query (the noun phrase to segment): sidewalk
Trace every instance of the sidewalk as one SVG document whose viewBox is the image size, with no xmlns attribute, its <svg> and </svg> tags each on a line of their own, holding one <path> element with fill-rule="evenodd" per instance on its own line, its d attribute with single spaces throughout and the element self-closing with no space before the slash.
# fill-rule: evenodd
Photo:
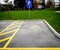
<svg viewBox="0 0 60 50">
<path fill-rule="evenodd" d="M 54 12 L 60 13 L 60 11 L 56 11 Z"/>
</svg>

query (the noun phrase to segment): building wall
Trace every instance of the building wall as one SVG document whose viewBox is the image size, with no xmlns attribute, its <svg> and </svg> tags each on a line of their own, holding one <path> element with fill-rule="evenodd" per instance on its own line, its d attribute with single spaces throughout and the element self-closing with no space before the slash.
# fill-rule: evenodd
<svg viewBox="0 0 60 50">
<path fill-rule="evenodd" d="M 42 5 L 42 3 L 45 4 L 45 0 L 33 0 L 33 4 L 35 9 L 37 9 L 38 5 Z"/>
<path fill-rule="evenodd" d="M 43 1 L 41 0 L 34 0 L 34 2 L 41 3 Z"/>
</svg>

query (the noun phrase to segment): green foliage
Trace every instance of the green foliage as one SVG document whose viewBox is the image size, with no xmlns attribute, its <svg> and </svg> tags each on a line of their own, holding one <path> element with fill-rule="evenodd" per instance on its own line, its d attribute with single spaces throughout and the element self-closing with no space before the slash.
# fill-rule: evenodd
<svg viewBox="0 0 60 50">
<path fill-rule="evenodd" d="M 28 13 L 29 15 L 28 11 L 29 12 L 28 10 L 22 11 L 10 11 L 0 12 L 0 20 L 25 20 L 28 19 L 26 20 L 34 19 L 38 19 L 36 20 L 40 19 L 44 19 L 48 21 L 53 27 L 53 29 L 54 27 L 56 31 L 57 30 L 60 34 L 60 14 L 59 13 L 55 13 L 55 12 L 51 10 L 51 7 L 50 9 L 38 10 L 31 10 L 31 16 L 29 17 Z"/>
<path fill-rule="evenodd" d="M 48 0 L 46 4 L 46 7 L 49 8 L 53 6 L 53 2 L 50 0 Z"/>
</svg>

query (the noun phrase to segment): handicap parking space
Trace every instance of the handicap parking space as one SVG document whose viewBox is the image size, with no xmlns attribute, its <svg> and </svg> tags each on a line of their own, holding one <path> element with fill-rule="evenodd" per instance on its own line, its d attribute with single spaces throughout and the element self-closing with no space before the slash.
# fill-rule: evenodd
<svg viewBox="0 0 60 50">
<path fill-rule="evenodd" d="M 4 21 L 5 20 L 1 21 L 0 22 L 0 31 L 1 31 L 5 28 L 10 24 L 11 24 L 12 21 L 6 21 L 8 20 Z"/>
<path fill-rule="evenodd" d="M 0 36 L 1 38 L 0 38 L 0 43 L 1 44 L 0 47 L 2 47 L 3 46 L 3 48 L 27 48 L 28 47 L 30 48 L 30 47 L 34 47 L 34 48 L 37 47 L 37 48 L 40 48 L 40 47 L 60 47 L 60 39 L 57 38 L 53 33 L 53 32 L 51 32 L 51 31 L 44 22 L 43 20 L 24 20 L 24 21 L 13 21 L 11 22 L 12 24 L 9 25 L 7 28 L 3 29 L 4 31 L 1 32 L 4 32 L 4 34 L 0 34 L 1 36 Z M 3 39 L 2 38 L 3 38 Z M 1 39 L 2 39 L 2 40 Z M 4 45 L 5 44 L 5 45 Z"/>
<path fill-rule="evenodd" d="M 2 31 L 0 31 L 0 47 L 3 47 L 4 48 L 7 47 L 8 44 L 8 45 L 10 40 L 12 40 L 12 38 L 15 34 L 20 26 L 21 24 L 20 24 L 20 21 L 5 21 L 5 22 L 3 21 L 3 22 L 1 22 L 2 23 L 2 25 L 4 25 L 4 24 L 7 25 L 7 27 L 6 26 L 5 27 L 3 26 L 4 29 L 2 29 Z M 8 24 L 9 23 L 9 25 Z M 5 23 L 6 22 L 6 23 Z"/>
<path fill-rule="evenodd" d="M 5 28 L 10 24 L 11 24 L 11 21 L 7 22 L 9 21 L 0 21 L 0 45 L 1 49 L 5 44 L 7 41 L 7 40 L 3 42 L 1 42 L 1 40 L 5 38 L 6 37 L 8 36 L 6 35 L 1 36 L 1 34 L 3 34 L 1 31 Z"/>
</svg>

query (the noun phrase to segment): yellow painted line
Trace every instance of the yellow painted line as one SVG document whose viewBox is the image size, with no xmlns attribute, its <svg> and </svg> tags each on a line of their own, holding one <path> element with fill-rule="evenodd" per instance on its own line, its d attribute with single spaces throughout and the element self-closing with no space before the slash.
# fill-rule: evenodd
<svg viewBox="0 0 60 50">
<path fill-rule="evenodd" d="M 4 32 L 6 30 L 16 22 L 12 22 L 8 27 L 1 31 L 2 32 Z"/>
<path fill-rule="evenodd" d="M 8 28 L 9 29 L 7 30 L 12 29 L 16 27 L 17 27 L 19 26 L 15 26 Z"/>
<path fill-rule="evenodd" d="M 12 37 L 6 37 L 8 38 L 3 38 L 5 39 L 0 40 L 0 43 L 5 41 L 9 39 L 10 38 Z"/>
<path fill-rule="evenodd" d="M 41 47 L 43 48 L 0 48 L 0 50 L 60 50 L 60 48 L 45 48 Z"/>
<path fill-rule="evenodd" d="M 6 34 L 14 32 L 16 30 L 12 30 L 12 31 L 1 33 L 0 36 L 6 35 Z"/>
<path fill-rule="evenodd" d="M 20 25 L 19 24 L 18 20 L 15 24 L 14 22 L 14 25 L 10 26 L 10 28 L 16 26 Z"/>
<path fill-rule="evenodd" d="M 9 44 L 15 35 L 19 29 L 20 27 L 21 29 L 21 25 L 22 26 L 24 22 L 22 21 L 18 27 L 17 29 L 12 36 L 4 46 L 3 48 L 6 48 Z"/>
<path fill-rule="evenodd" d="M 15 25 L 15 24 L 9 27 L 9 28 L 20 25 L 18 24 Z"/>
</svg>

